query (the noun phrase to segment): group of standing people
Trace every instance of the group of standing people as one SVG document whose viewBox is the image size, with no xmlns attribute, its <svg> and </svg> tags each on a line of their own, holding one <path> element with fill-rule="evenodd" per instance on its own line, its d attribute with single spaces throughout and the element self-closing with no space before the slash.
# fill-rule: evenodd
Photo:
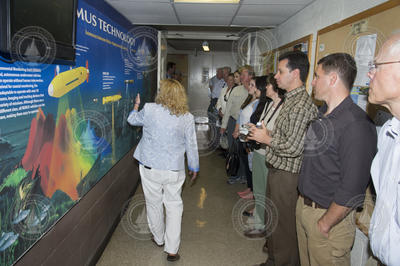
<svg viewBox="0 0 400 266">
<path fill-rule="evenodd" d="M 272 130 L 252 126 L 248 139 L 265 144 L 267 172 L 267 198 L 273 202 L 278 213 L 276 227 L 267 229 L 267 241 L 268 259 L 262 265 L 350 265 L 350 254 L 355 238 L 356 225 L 354 213 L 363 203 L 365 193 L 371 174 L 377 195 L 376 203 L 369 230 L 372 251 L 384 265 L 400 265 L 399 244 L 400 237 L 399 194 L 400 196 L 399 158 L 400 150 L 398 138 L 399 134 L 400 72 L 400 35 L 395 35 L 384 44 L 376 59 L 371 65 L 368 75 L 371 79 L 369 97 L 371 103 L 384 105 L 395 116 L 382 127 L 378 140 L 378 154 L 376 127 L 366 113 L 352 101 L 350 94 L 357 72 L 357 67 L 353 57 L 345 53 L 333 53 L 319 60 L 312 83 L 314 97 L 325 103 L 317 110 L 304 88 L 309 66 L 307 57 L 299 52 L 286 53 L 279 58 L 278 71 L 275 76 L 278 86 L 286 91 L 283 105 Z"/>
<path fill-rule="evenodd" d="M 250 195 L 255 198 L 256 206 L 252 214 L 243 212 L 254 217 L 256 225 L 244 234 L 249 237 L 266 235 L 267 239 L 264 249 L 268 252 L 268 258 L 262 265 L 350 265 L 350 253 L 355 237 L 355 209 L 361 205 L 371 174 L 377 197 L 369 233 L 373 253 L 387 266 L 400 265 L 400 163 L 400 35 L 396 34 L 385 42 L 369 71 L 370 83 L 369 102 L 387 107 L 394 117 L 383 126 L 377 139 L 376 127 L 365 112 L 352 101 L 350 94 L 357 72 L 356 63 L 351 55 L 344 53 L 333 53 L 319 60 L 312 83 L 315 98 L 325 103 L 318 109 L 304 87 L 309 71 L 308 57 L 300 51 L 288 52 L 279 57 L 276 75 L 255 77 L 251 66 L 244 66 L 233 74 L 227 73 L 223 79 L 226 84 L 217 97 L 212 98 L 210 106 L 215 104 L 222 119 L 220 133 L 227 133 L 230 147 L 238 137 L 240 125 L 247 125 L 250 132 L 245 139 L 246 146 L 238 176 L 228 178 L 228 183 L 234 183 L 244 175 L 249 186 L 241 195 Z M 138 112 L 141 97 L 137 96 L 135 106 L 128 118 L 129 124 L 143 126 L 143 136 L 133 156 L 141 163 L 139 167 L 145 196 L 148 220 L 155 244 L 159 246 L 165 245 L 164 250 L 168 253 L 167 260 L 173 261 L 179 259 L 180 228 L 182 212 L 181 188 L 185 178 L 183 154 L 187 154 L 189 171 L 193 181 L 199 170 L 199 164 L 193 115 L 189 114 L 185 91 L 179 82 L 169 79 L 162 82 L 156 103 L 148 103 Z M 264 200 L 271 201 L 278 215 L 273 227 L 265 227 L 265 219 Z M 166 226 L 163 217 L 163 203 L 167 211 Z M 213 90 L 219 82 L 212 82 Z"/>
<path fill-rule="evenodd" d="M 267 180 L 267 197 L 273 202 L 278 214 L 275 228 L 267 228 L 267 238 L 268 258 L 263 265 L 350 265 L 350 253 L 355 234 L 355 223 L 353 215 L 347 215 L 356 207 L 352 200 L 364 194 L 369 180 L 369 169 L 376 150 L 376 133 L 374 125 L 365 112 L 360 109 L 350 98 L 350 93 L 357 71 L 355 61 L 350 55 L 342 53 L 331 54 L 319 60 L 312 84 L 315 98 L 325 103 L 317 110 L 304 86 L 309 70 L 308 56 L 300 52 L 285 53 L 279 58 L 278 71 L 275 76 L 278 86 L 286 91 L 283 105 L 272 131 L 252 127 L 249 139 L 266 144 L 266 163 L 269 170 Z"/>
</svg>

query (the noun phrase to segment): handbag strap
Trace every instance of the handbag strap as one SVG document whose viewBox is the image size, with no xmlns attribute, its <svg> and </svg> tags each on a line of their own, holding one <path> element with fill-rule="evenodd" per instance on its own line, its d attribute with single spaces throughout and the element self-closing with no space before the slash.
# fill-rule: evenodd
<svg viewBox="0 0 400 266">
<path fill-rule="evenodd" d="M 266 122 L 266 124 L 268 124 L 276 113 L 279 108 L 283 103 L 284 99 L 282 99 L 277 106 L 269 118 Z M 272 108 L 274 106 L 271 106 L 271 108 L 267 110 L 263 117 L 260 121 L 264 120 L 267 115 Z M 268 109 L 268 106 L 267 107 Z"/>
</svg>

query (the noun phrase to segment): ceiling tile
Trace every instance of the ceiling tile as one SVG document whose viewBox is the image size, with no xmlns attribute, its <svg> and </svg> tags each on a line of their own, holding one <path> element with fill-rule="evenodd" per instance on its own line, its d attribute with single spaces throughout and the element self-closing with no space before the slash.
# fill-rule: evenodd
<svg viewBox="0 0 400 266">
<path fill-rule="evenodd" d="M 245 27 L 252 26 L 275 26 L 285 21 L 309 4 L 316 0 L 242 0 L 240 8 L 238 4 L 207 4 L 185 3 L 178 3 L 172 4 L 170 0 L 105 0 L 134 24 L 171 25 L 211 26 L 229 26 L 232 19 L 233 19 L 232 25 Z M 174 6 L 181 23 L 177 20 L 173 7 Z M 239 7 L 239 12 L 234 16 Z"/>
<path fill-rule="evenodd" d="M 133 24 L 140 24 L 159 25 L 175 25 L 179 24 L 175 16 L 165 17 L 157 16 L 137 15 L 131 15 L 131 17 L 127 17 L 132 23 Z"/>
<path fill-rule="evenodd" d="M 310 3 L 316 1 L 314 0 L 242 0 L 242 5 L 245 4 L 245 5 L 252 4 L 261 4 L 263 5 L 268 4 L 266 5 L 273 4 L 296 4 L 307 5 Z"/>
<path fill-rule="evenodd" d="M 236 16 L 231 25 L 255 26 L 275 26 L 281 23 L 285 20 L 285 17 L 279 16 Z"/>
<path fill-rule="evenodd" d="M 303 6 L 301 5 L 242 5 L 237 15 L 238 16 L 266 16 L 270 15 L 279 16 L 290 16 L 294 14 L 303 8 Z"/>
<path fill-rule="evenodd" d="M 180 19 L 182 24 L 195 25 L 229 25 L 230 21 L 231 21 L 232 17 L 221 17 L 223 16 L 215 17 L 197 17 L 193 16 L 189 17 L 181 17 L 180 15 Z"/>
<path fill-rule="evenodd" d="M 174 5 L 179 17 L 188 17 L 190 16 L 201 17 L 205 16 L 210 17 L 229 16 L 233 16 L 239 6 L 236 4 L 186 4 L 176 3 Z"/>
<path fill-rule="evenodd" d="M 131 17 L 137 14 L 137 15 L 144 16 L 144 15 L 149 16 L 154 16 L 152 15 L 161 16 L 159 15 L 166 16 L 175 16 L 172 6 L 168 3 L 145 2 L 136 3 L 131 1 L 127 2 L 118 1 L 116 2 L 112 2 L 113 7 L 115 8 L 120 12 L 127 17 Z"/>
</svg>

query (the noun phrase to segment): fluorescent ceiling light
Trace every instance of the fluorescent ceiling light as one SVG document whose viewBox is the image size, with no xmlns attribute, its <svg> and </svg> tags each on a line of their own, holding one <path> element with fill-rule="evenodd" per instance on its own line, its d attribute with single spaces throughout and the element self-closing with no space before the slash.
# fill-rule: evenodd
<svg viewBox="0 0 400 266">
<path fill-rule="evenodd" d="M 235 4 L 237 4 L 241 1 L 239 0 L 174 0 L 175 3 L 211 3 L 209 4 L 218 3 Z"/>
<path fill-rule="evenodd" d="M 206 41 L 205 40 L 202 44 L 203 51 L 208 52 L 210 51 L 210 49 L 208 45 L 208 42 Z"/>
</svg>

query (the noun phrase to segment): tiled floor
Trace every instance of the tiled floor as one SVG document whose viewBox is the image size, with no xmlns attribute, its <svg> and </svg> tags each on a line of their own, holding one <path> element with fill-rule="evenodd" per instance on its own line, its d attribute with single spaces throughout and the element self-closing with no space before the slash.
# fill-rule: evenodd
<svg viewBox="0 0 400 266">
<path fill-rule="evenodd" d="M 130 265 L 150 266 L 167 265 L 202 266 L 245 265 L 252 265 L 266 261 L 266 254 L 261 251 L 265 240 L 251 240 L 244 238 L 240 232 L 244 230 L 246 220 L 240 213 L 248 202 L 240 199 L 236 192 L 245 189 L 245 185 L 239 184 L 230 185 L 226 184 L 226 175 L 224 169 L 224 161 L 218 150 L 200 157 L 200 175 L 195 184 L 191 187 L 187 183 L 183 190 L 184 211 L 182 225 L 181 245 L 179 252 L 181 259 L 176 262 L 167 262 L 163 248 L 158 248 L 149 239 L 147 232 L 145 216 L 143 210 L 142 191 L 140 187 L 135 195 L 135 201 L 131 203 L 125 216 L 118 226 L 98 263 L 99 266 Z"/>
<path fill-rule="evenodd" d="M 233 265 L 248 266 L 258 264 L 265 261 L 267 256 L 262 250 L 264 239 L 252 240 L 244 238 L 242 233 L 246 228 L 247 223 L 246 218 L 241 215 L 244 209 L 251 208 L 252 202 L 248 200 L 241 200 L 236 192 L 243 190 L 247 187 L 241 184 L 228 185 L 224 167 L 225 161 L 218 150 L 213 149 L 219 141 L 213 141 L 218 134 L 216 128 L 206 126 L 200 120 L 196 126 L 200 160 L 200 175 L 195 183 L 191 188 L 188 181 L 184 186 L 182 194 L 184 205 L 182 225 L 181 244 L 179 252 L 181 259 L 176 262 L 167 262 L 163 248 L 158 248 L 150 239 L 146 218 L 143 193 L 140 186 L 131 201 L 127 203 L 127 210 L 125 215 L 121 220 L 97 265 L 102 266 L 130 265 L 145 266 L 173 265 L 178 266 L 216 266 Z M 368 242 L 359 231 L 360 237 L 356 238 L 355 248 L 352 253 L 352 266 L 376 266 L 376 261 L 372 258 L 367 259 L 364 253 L 367 246 L 361 244 L 362 240 Z"/>
</svg>

